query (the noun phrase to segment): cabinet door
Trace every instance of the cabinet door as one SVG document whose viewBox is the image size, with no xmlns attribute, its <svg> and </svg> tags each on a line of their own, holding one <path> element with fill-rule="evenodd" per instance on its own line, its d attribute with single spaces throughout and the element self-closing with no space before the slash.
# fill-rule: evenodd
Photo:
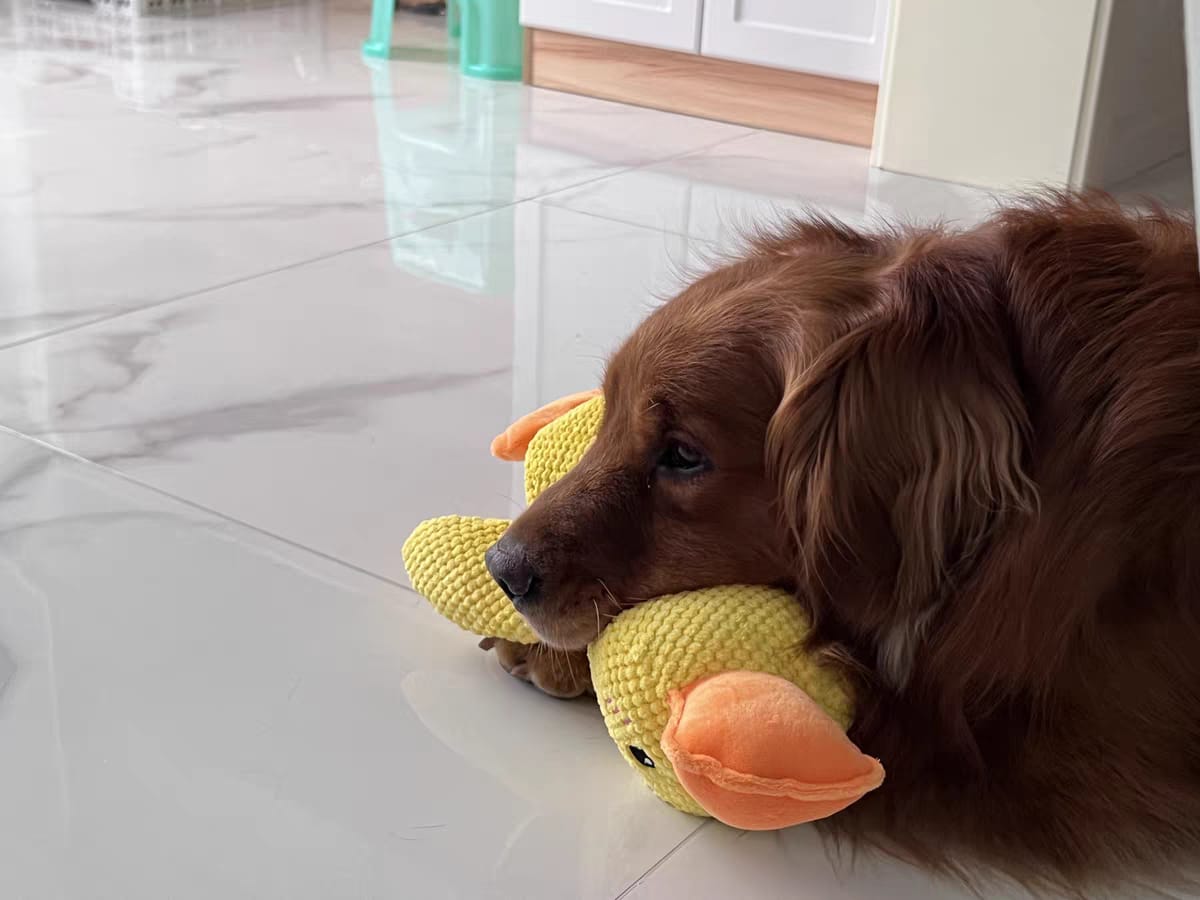
<svg viewBox="0 0 1200 900">
<path fill-rule="evenodd" d="M 706 55 L 860 81 L 879 83 L 889 0 L 705 0 L 704 7 L 701 52 Z"/>
<path fill-rule="evenodd" d="M 520 0 L 521 25 L 693 53 L 699 50 L 701 0 Z"/>
</svg>

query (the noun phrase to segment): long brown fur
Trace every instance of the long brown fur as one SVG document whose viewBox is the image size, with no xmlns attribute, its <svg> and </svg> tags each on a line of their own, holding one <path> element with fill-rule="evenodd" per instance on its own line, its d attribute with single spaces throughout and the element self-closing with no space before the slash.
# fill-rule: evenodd
<svg viewBox="0 0 1200 900">
<path fill-rule="evenodd" d="M 651 316 L 613 358 L 605 380 L 608 413 L 599 439 L 578 468 L 535 503 L 510 532 L 539 575 L 540 595 L 522 609 L 550 644 L 577 650 L 621 607 L 667 592 L 733 581 L 791 586 L 817 623 L 813 645 L 856 680 L 859 701 L 851 738 L 888 769 L 884 787 L 827 824 L 838 835 L 881 843 L 935 869 L 978 860 L 1033 882 L 1072 889 L 1174 868 L 1200 848 L 1200 280 L 1193 223 L 1159 212 L 1131 215 L 1103 196 L 1051 195 L 1004 210 L 969 232 L 914 228 L 871 234 L 819 219 L 800 220 L 754 240 L 744 256 L 702 278 Z M 676 440 L 703 451 L 712 467 L 695 477 L 679 478 L 660 467 L 664 447 Z"/>
</svg>

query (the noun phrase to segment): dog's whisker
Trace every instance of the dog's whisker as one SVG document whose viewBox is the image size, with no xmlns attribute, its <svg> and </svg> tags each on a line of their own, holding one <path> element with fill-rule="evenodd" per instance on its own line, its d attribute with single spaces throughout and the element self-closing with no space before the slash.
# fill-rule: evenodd
<svg viewBox="0 0 1200 900">
<path fill-rule="evenodd" d="M 598 578 L 596 580 L 601 586 L 610 600 L 619 610 L 625 608 L 621 602 L 602 579 Z"/>
</svg>

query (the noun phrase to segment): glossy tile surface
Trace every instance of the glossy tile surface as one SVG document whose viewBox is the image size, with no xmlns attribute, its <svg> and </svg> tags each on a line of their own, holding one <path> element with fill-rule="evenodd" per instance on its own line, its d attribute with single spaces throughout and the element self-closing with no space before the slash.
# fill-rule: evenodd
<svg viewBox="0 0 1200 900">
<path fill-rule="evenodd" d="M 561 192 L 546 201 L 567 208 L 722 243 L 735 243 L 739 233 L 756 225 L 815 210 L 855 224 L 889 221 L 918 221 L 937 220 L 965 224 L 981 219 L 995 206 L 991 195 L 978 189 L 868 169 L 866 149 L 766 132 L 759 132 Z"/>
<path fill-rule="evenodd" d="M 519 86 L 448 77 L 447 50 L 413 50 L 414 60 L 368 67 L 354 49 L 330 49 L 322 39 L 323 21 L 366 20 L 311 4 L 194 20 L 151 19 L 138 27 L 74 4 L 5 0 L 10 5 L 9 42 L 0 70 L 11 73 L 0 93 L 0 164 L 0 233 L 5 234 L 0 296 L 12 299 L 0 313 L 0 345 L 143 306 L 507 205 L 749 133 L 744 128 L 672 117 L 566 95 L 533 94 Z M 431 24 L 402 22 L 428 44 Z M 100 53 L 77 48 L 102 41 L 110 46 Z M 275 35 L 269 34 L 272 20 L 291 28 Z"/>
<path fill-rule="evenodd" d="M 398 543 L 419 520 L 444 512 L 508 517 L 523 492 L 514 486 L 515 468 L 491 459 L 485 448 L 514 416 L 558 395 L 596 384 L 605 352 L 642 317 L 653 293 L 671 284 L 670 264 L 686 262 L 689 240 L 531 202 L 259 278 L 204 295 L 15 347 L 0 355 L 0 422 L 205 506 L 392 579 L 403 579 Z"/>
<path fill-rule="evenodd" d="M 812 206 L 856 222 L 881 218 L 977 220 L 992 204 L 980 191 L 869 170 L 862 150 L 456 75 L 440 21 L 398 17 L 399 59 L 369 66 L 358 56 L 368 9 L 349 0 L 249 6 L 204 16 L 131 20 L 95 14 L 87 4 L 0 0 L 0 427 L 0 534 L 0 896 L 19 900 L 115 898 L 496 897 L 966 897 L 891 861 L 848 872 L 830 864 L 809 829 L 752 837 L 675 814 L 643 789 L 615 751 L 591 705 L 553 702 L 515 682 L 407 589 L 398 547 L 417 520 L 448 512 L 509 516 L 521 494 L 519 470 L 487 457 L 488 440 L 514 417 L 559 394 L 595 385 L 607 354 L 640 318 L 745 225 Z"/>
<path fill-rule="evenodd" d="M 779 832 L 741 832 L 710 823 L 692 835 L 683 846 L 626 892 L 624 900 L 657 900 L 661 898 L 706 898 L 749 897 L 758 900 L 962 900 L 984 898 L 988 900 L 1036 900 L 1035 895 L 1015 883 L 995 876 L 975 875 L 974 890 L 959 881 L 936 878 L 877 853 L 861 852 L 855 857 L 849 850 L 840 853 L 822 840 L 813 826 L 802 826 Z M 1086 896 L 1095 900 L 1187 900 L 1198 895 L 1154 884 L 1126 884 L 1112 891 L 1089 891 Z M 1181 882 L 1190 876 L 1174 873 Z"/>
<path fill-rule="evenodd" d="M 554 703 L 505 675 L 453 626 L 433 619 L 423 602 L 406 590 L 370 580 L 10 435 L 0 435 L 0 657 L 0 796 L 0 861 L 6 898 L 150 898 L 527 897 L 532 883 L 547 897 L 613 897 L 698 826 L 696 821 L 663 806 L 645 792 L 608 741 L 593 703 Z"/>
</svg>

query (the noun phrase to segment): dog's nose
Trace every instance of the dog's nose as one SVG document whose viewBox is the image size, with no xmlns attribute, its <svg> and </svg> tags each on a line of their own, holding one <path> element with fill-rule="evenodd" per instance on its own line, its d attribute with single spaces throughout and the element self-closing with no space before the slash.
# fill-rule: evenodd
<svg viewBox="0 0 1200 900">
<path fill-rule="evenodd" d="M 485 555 L 485 563 L 489 573 L 509 598 L 518 604 L 535 599 L 541 582 L 522 544 L 503 536 L 498 542 L 488 549 Z"/>
</svg>

